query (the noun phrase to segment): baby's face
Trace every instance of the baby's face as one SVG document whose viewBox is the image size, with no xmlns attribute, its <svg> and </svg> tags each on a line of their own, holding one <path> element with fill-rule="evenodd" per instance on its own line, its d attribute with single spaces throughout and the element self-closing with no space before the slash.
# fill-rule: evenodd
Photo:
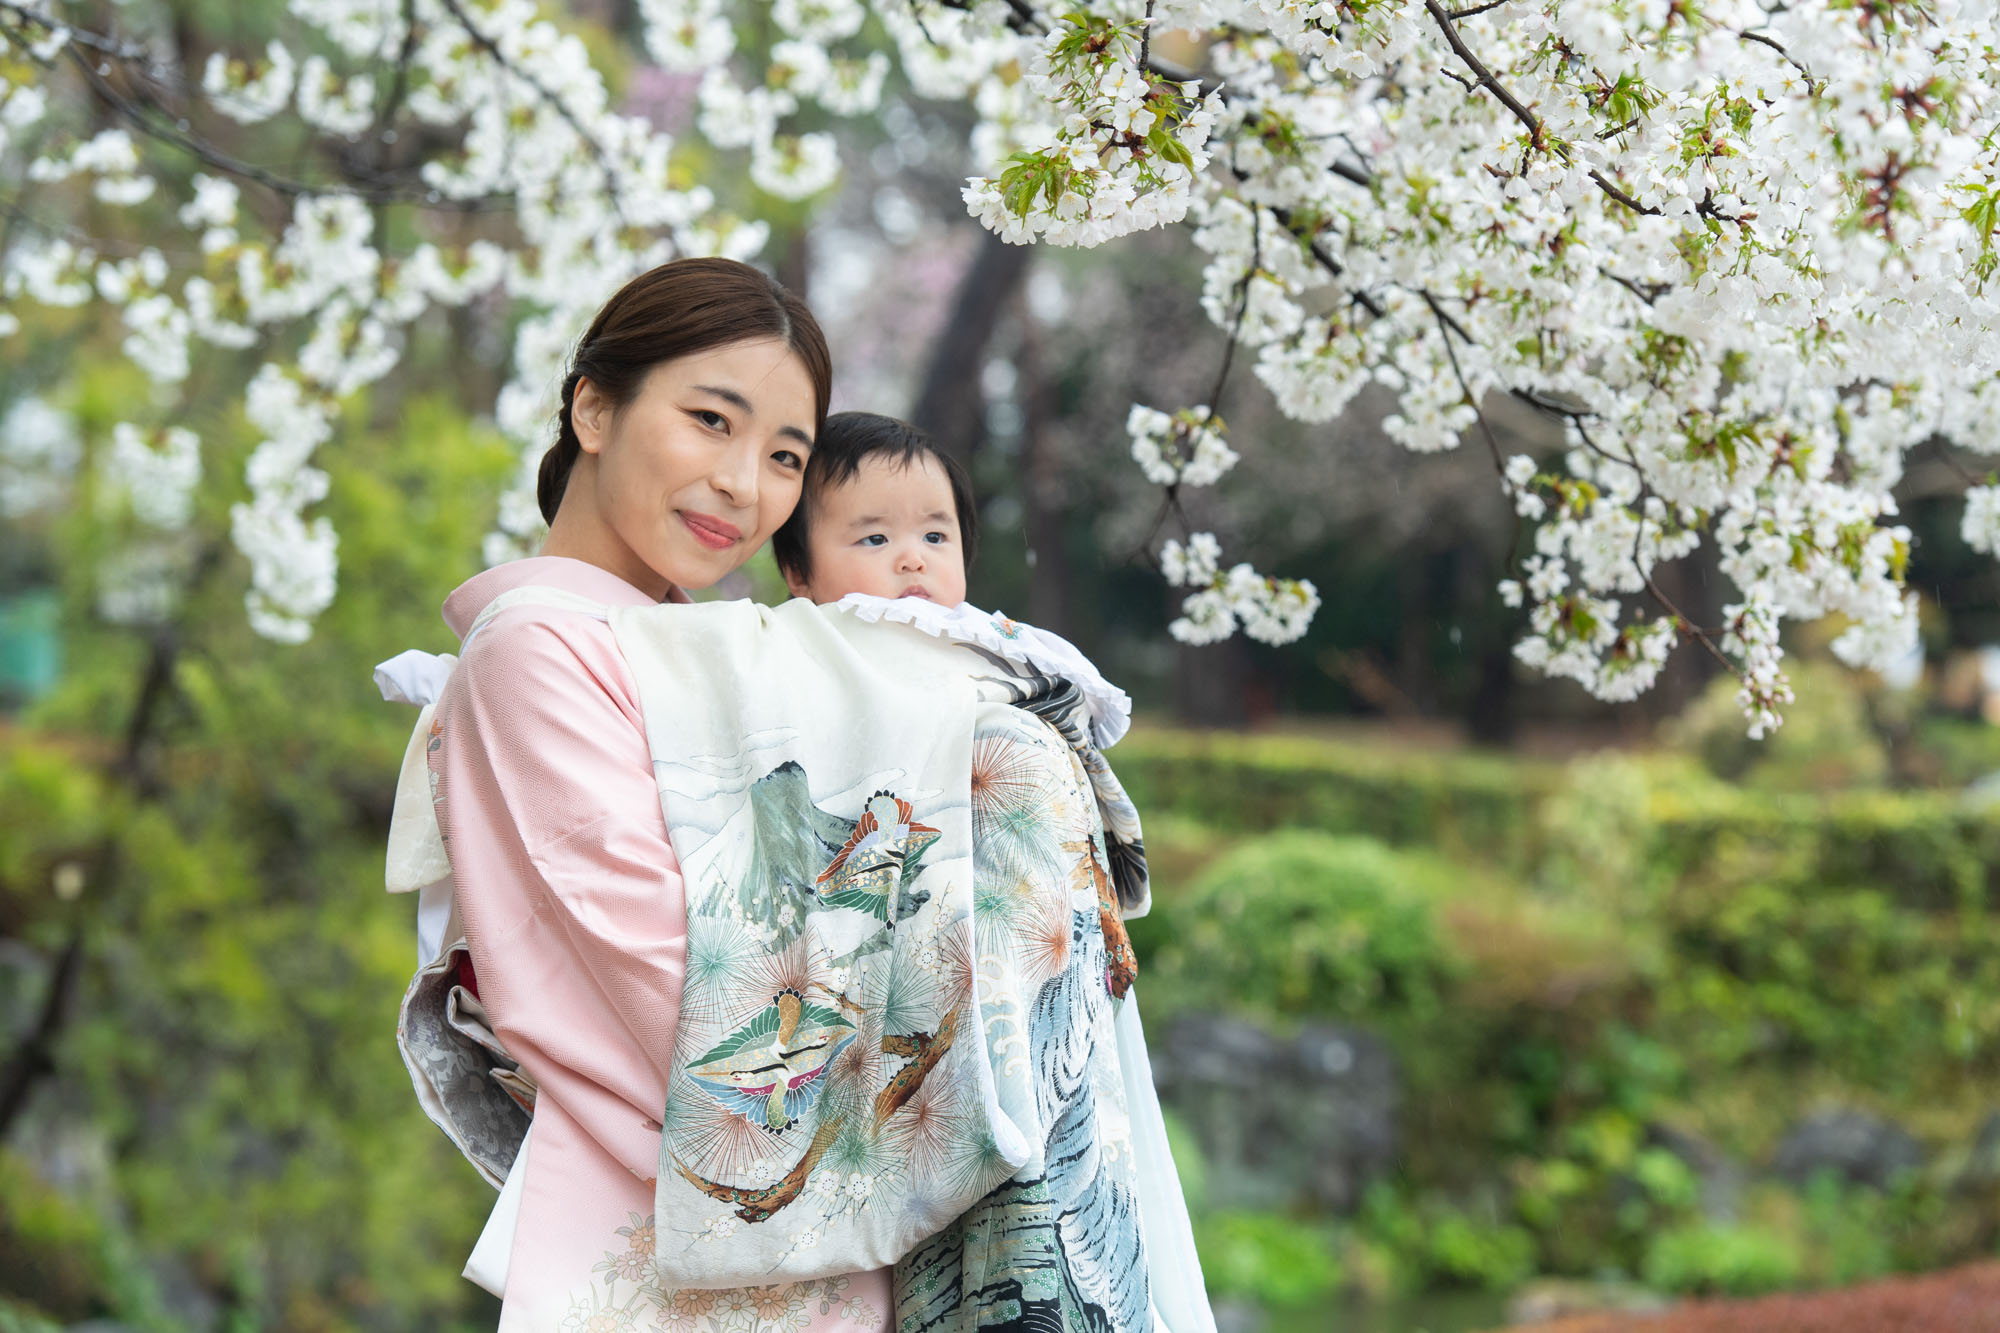
<svg viewBox="0 0 2000 1333">
<path fill-rule="evenodd" d="M 791 593 L 824 604 L 854 592 L 892 598 L 915 596 L 953 607 L 965 600 L 966 578 L 959 523 L 950 482 L 940 465 L 926 456 L 904 463 L 878 456 L 864 459 L 852 480 L 817 496 L 807 539 L 812 576 L 805 580 L 786 575 Z"/>
</svg>

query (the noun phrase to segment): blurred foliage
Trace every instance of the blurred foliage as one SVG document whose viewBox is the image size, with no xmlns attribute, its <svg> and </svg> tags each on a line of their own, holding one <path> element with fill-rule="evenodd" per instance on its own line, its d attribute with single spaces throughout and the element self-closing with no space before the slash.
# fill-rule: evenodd
<svg viewBox="0 0 2000 1333">
<path fill-rule="evenodd" d="M 1803 1269 L 1799 1247 L 1792 1237 L 1755 1225 L 1697 1222 L 1664 1230 L 1649 1242 L 1642 1270 L 1647 1284 L 1664 1291 L 1742 1295 L 1758 1294 L 1794 1284 Z"/>
<path fill-rule="evenodd" d="M 1343 1269 L 1335 1253 L 1335 1233 L 1331 1227 L 1269 1213 L 1228 1211 L 1200 1216 L 1196 1234 L 1206 1285 L 1214 1298 L 1249 1298 L 1269 1307 L 1304 1307 L 1327 1298 L 1343 1284 Z"/>
<path fill-rule="evenodd" d="M 1155 909 L 1131 927 L 1145 961 L 1148 1022 L 1160 1037 L 1179 1013 L 1225 1011 L 1282 1033 L 1307 1020 L 1357 1024 L 1389 1040 L 1402 1069 L 1401 1164 L 1352 1216 L 1211 1220 L 1201 1234 L 1232 1292 L 1281 1267 L 1297 1235 L 1321 1236 L 1347 1287 L 1383 1295 L 1453 1285 L 1508 1287 L 1535 1273 L 1636 1278 L 1669 1293 L 1738 1293 L 1848 1281 L 1990 1255 L 2000 1234 L 2000 1190 L 1967 1149 L 2000 1095 L 2000 935 L 1991 912 L 2000 861 L 2000 813 L 1947 788 L 1890 790 L 1880 765 L 1823 763 L 1853 741 L 1855 712 L 1829 705 L 1839 723 L 1740 768 L 1718 763 L 1698 711 L 1673 749 L 1549 762 L 1409 750 L 1394 743 L 1138 731 L 1112 755 L 1157 835 Z M 1823 1176 L 1801 1190 L 1761 1175 L 1781 1137 L 1815 1108 L 1853 1106 L 1893 1118 L 1929 1145 L 1928 1164 L 1879 1191 Z M 1953 725 L 1962 752 L 1988 743 L 1983 724 Z M 1274 1276 L 1260 1299 L 1281 1306 L 1297 1293 Z"/>
<path fill-rule="evenodd" d="M 1153 939 L 1150 955 L 1184 978 L 1172 1006 L 1212 1010 L 1244 1008 L 1254 1012 L 1370 1013 L 1385 1018 L 1400 1015 L 1434 1017 L 1456 961 L 1445 949 L 1431 900 L 1451 884 L 1451 867 L 1398 854 L 1371 840 L 1300 830 L 1257 839 L 1224 854 L 1204 871 L 1174 915 L 1183 928 Z"/>
<path fill-rule="evenodd" d="M 1689 709 L 1665 729 L 1668 739 L 1694 754 L 1714 776 L 1762 791 L 1826 791 L 1883 786 L 1891 771 L 1888 750 L 1872 719 L 1868 694 L 1854 687 L 1853 673 L 1833 663 L 1803 657 L 1786 663 L 1796 698 L 1786 711 L 1784 725 L 1769 737 L 1755 741 L 1747 735 L 1733 678 L 1717 678 Z"/>
<path fill-rule="evenodd" d="M 393 1038 L 396 1006 L 414 963 L 408 904 L 382 893 L 382 852 L 394 775 L 414 713 L 382 704 L 370 680 L 371 664 L 405 647 L 447 648 L 452 638 L 435 614 L 442 593 L 477 569 L 480 540 L 513 451 L 446 400 L 353 404 L 327 509 L 342 533 L 343 591 L 307 645 L 284 649 L 253 639 L 243 622 L 241 566 L 195 557 L 193 582 L 166 623 L 131 631 L 92 620 L 97 551 L 111 548 L 124 517 L 113 505 L 75 504 L 48 535 L 60 576 L 71 666 L 59 689 L 0 735 L 0 944 L 0 1033 L 23 1034 L 34 1023 L 63 942 L 80 931 L 85 960 L 55 1063 L 10 1139 L 40 1175 L 0 1156 L 0 1289 L 62 1319 L 106 1315 L 140 1327 L 439 1328 L 491 1326 L 491 1301 L 455 1275 L 492 1197 L 416 1108 Z M 118 371 L 82 372 L 75 403 L 91 441 L 125 385 Z M 211 469 L 230 478 L 252 439 L 239 422 L 205 422 Z M 125 737 L 149 667 L 166 670 L 146 741 L 133 750 Z M 210 506 L 232 499 L 225 483 L 204 492 Z M 66 1182 L 59 1207 L 39 1177 Z"/>
</svg>

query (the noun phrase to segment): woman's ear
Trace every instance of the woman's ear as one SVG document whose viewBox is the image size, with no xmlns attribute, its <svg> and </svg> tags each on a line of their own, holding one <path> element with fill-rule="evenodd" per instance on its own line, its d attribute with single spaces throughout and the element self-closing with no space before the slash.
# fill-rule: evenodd
<svg viewBox="0 0 2000 1333">
<path fill-rule="evenodd" d="M 579 378 L 572 392 L 571 423 L 580 448 L 584 453 L 596 454 L 601 450 L 603 430 L 609 406 L 603 395 L 589 378 Z"/>
</svg>

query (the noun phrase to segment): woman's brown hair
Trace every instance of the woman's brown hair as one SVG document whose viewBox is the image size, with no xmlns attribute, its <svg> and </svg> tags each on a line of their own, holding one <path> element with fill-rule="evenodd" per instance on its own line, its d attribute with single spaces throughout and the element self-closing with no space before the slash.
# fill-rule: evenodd
<svg viewBox="0 0 2000 1333">
<path fill-rule="evenodd" d="M 813 380 L 816 398 L 815 431 L 824 423 L 830 395 L 831 361 L 823 335 L 809 308 L 799 297 L 759 270 L 733 260 L 712 257 L 676 259 L 632 279 L 605 303 L 578 344 L 562 387 L 556 439 L 540 463 L 537 498 L 544 521 L 553 522 L 581 448 L 571 419 L 574 394 L 579 380 L 587 378 L 616 410 L 630 404 L 653 366 L 745 340 L 780 338 L 798 355 Z"/>
</svg>

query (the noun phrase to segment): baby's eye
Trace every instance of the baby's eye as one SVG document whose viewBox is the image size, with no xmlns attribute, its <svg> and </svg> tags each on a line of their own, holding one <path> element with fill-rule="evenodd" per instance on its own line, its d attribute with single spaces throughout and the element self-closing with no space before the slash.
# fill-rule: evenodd
<svg viewBox="0 0 2000 1333">
<path fill-rule="evenodd" d="M 930 544 L 937 545 L 948 544 L 950 539 L 949 534 L 941 531 L 930 531 L 925 534 L 925 541 Z"/>
<path fill-rule="evenodd" d="M 879 547 L 887 544 L 887 539 L 885 535 L 877 533 L 867 535 L 860 539 L 860 544 L 873 547 Z"/>
</svg>

